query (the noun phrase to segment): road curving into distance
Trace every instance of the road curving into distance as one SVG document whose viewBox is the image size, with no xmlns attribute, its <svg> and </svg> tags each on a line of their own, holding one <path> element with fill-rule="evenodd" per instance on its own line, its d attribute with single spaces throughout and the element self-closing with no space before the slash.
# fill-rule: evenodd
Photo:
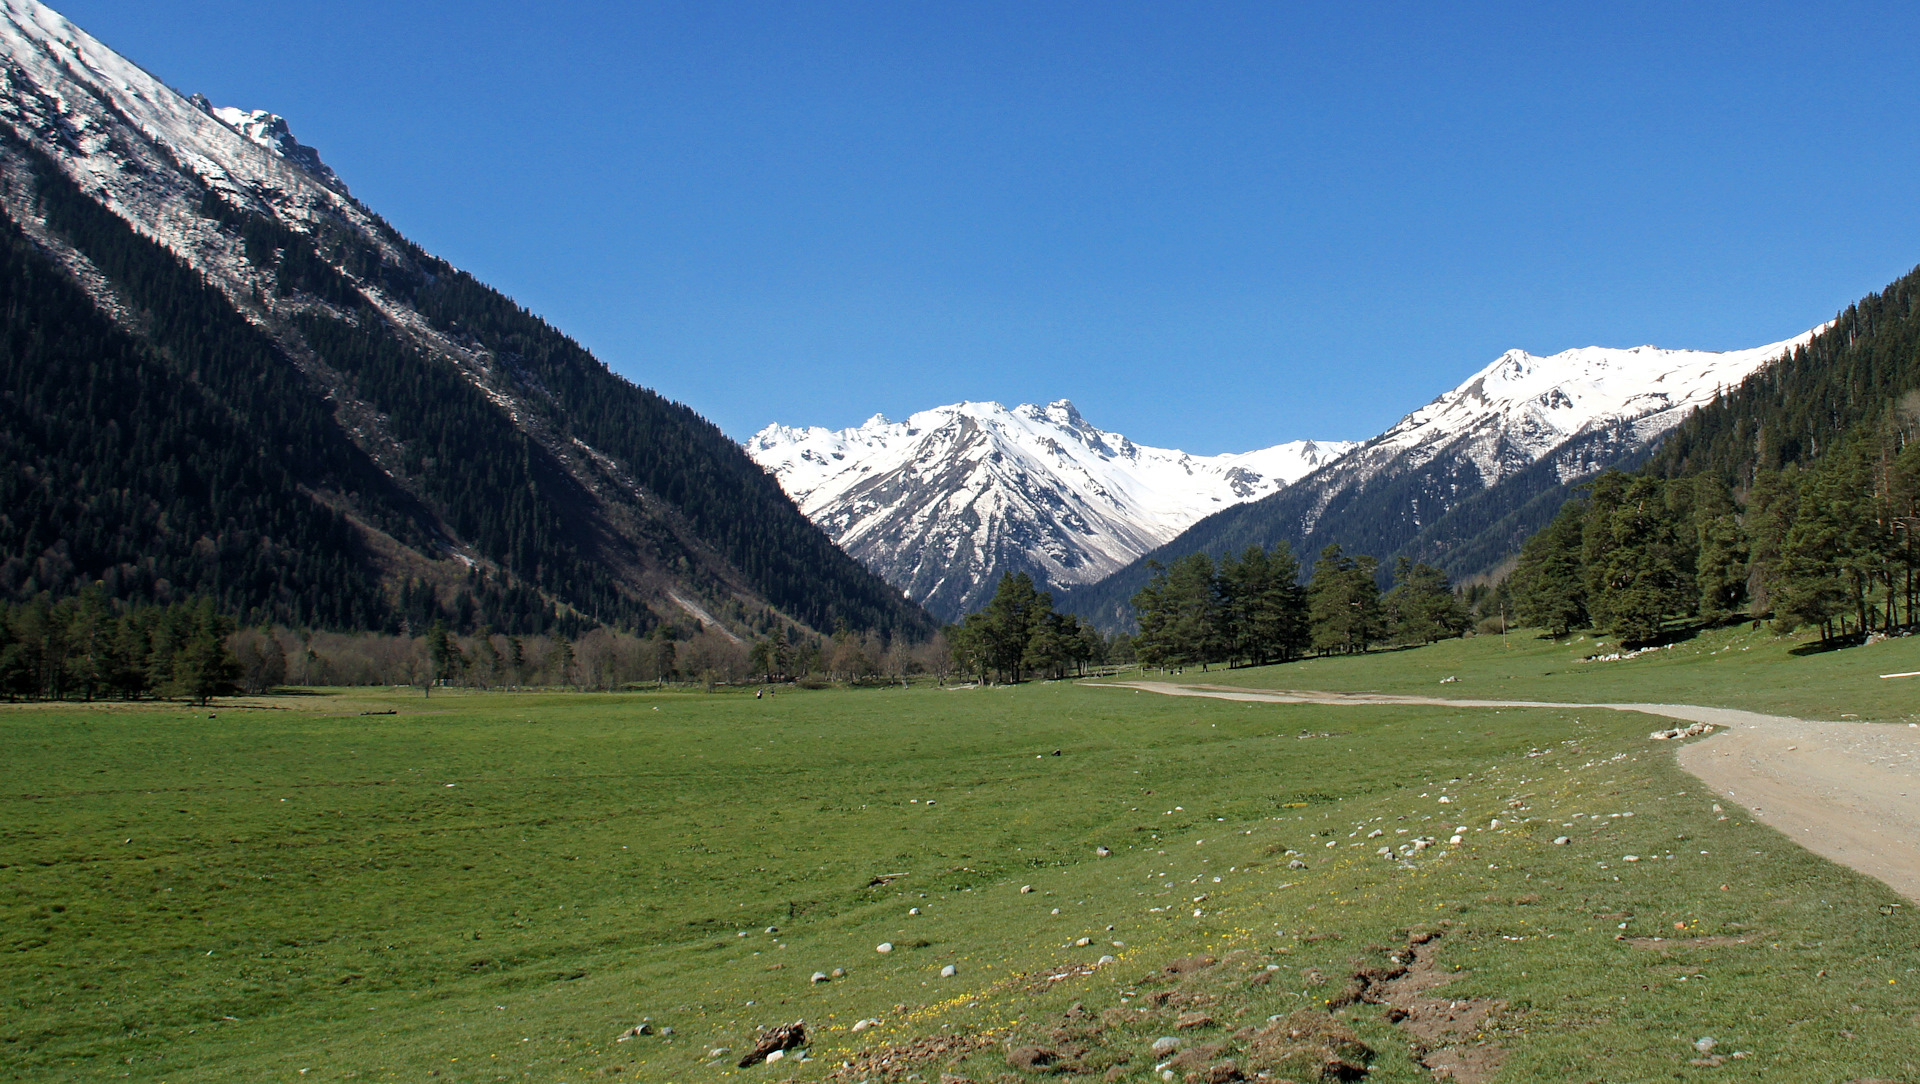
<svg viewBox="0 0 1920 1084">
<path fill-rule="evenodd" d="M 1395 705 L 1491 708 L 1613 709 L 1719 727 L 1711 737 L 1678 744 L 1677 762 L 1719 796 L 1742 805 L 1758 821 L 1775 828 L 1806 849 L 1878 879 L 1908 899 L 1920 903 L 1920 727 L 1909 724 L 1816 721 L 1717 707 L 1639 703 L 1580 703 L 1467 699 L 1289 690 L 1262 690 L 1213 685 L 1141 681 L 1088 683 L 1094 686 L 1255 703 L 1335 705 Z"/>
</svg>

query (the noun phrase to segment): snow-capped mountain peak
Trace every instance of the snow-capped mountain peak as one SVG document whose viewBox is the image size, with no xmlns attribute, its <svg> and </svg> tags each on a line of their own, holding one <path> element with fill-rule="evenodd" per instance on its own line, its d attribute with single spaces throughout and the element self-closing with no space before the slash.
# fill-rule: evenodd
<svg viewBox="0 0 1920 1084">
<path fill-rule="evenodd" d="M 195 93 L 190 100 L 253 143 L 303 168 L 327 185 L 345 192 L 344 186 L 330 168 L 322 162 L 316 150 L 299 142 L 293 135 L 285 119 L 279 115 L 263 110 L 244 110 L 234 107 L 214 107 L 203 96 Z"/>
<path fill-rule="evenodd" d="M 980 602 L 1005 570 L 1028 570 L 1045 586 L 1062 587 L 1094 582 L 1216 511 L 1270 494 L 1346 452 L 1351 442 L 1301 440 L 1245 453 L 1208 456 L 1146 446 L 1089 424 L 1070 400 L 1062 399 L 1043 405 L 963 402 L 916 413 L 899 423 L 877 414 L 858 427 L 842 430 L 769 425 L 746 443 L 750 456 L 775 475 L 804 511 L 853 554 L 938 614 L 954 617 Z"/>
<path fill-rule="evenodd" d="M 1723 352 L 1667 349 L 1648 345 L 1629 348 L 1581 347 L 1542 357 L 1517 349 L 1507 351 L 1451 391 L 1405 417 L 1362 449 L 1362 457 L 1370 462 L 1409 452 L 1418 461 L 1456 445 L 1479 467 L 1486 486 L 1539 459 L 1577 437 L 1601 429 L 1627 427 L 1635 440 L 1650 440 L 1678 424 L 1685 414 L 1811 338 L 1816 329 L 1790 339 L 1750 349 Z"/>
</svg>

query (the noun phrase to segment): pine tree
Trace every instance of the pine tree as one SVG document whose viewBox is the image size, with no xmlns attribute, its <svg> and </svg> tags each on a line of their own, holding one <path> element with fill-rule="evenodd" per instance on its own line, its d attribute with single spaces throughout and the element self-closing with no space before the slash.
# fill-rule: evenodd
<svg viewBox="0 0 1920 1084">
<path fill-rule="evenodd" d="M 1719 479 L 1711 475 L 1701 475 L 1694 480 L 1694 525 L 1697 551 L 1695 574 L 1699 592 L 1698 612 L 1709 622 L 1723 621 L 1739 610 L 1746 601 L 1749 554 L 1748 542 L 1730 493 Z"/>
<path fill-rule="evenodd" d="M 1595 623 L 1629 642 L 1654 640 L 1663 631 L 1666 618 L 1689 611 L 1699 597 L 1689 565 L 1691 554 L 1680 541 L 1661 481 L 1645 476 L 1595 487 L 1585 531 L 1590 607 Z M 1606 475 L 1602 484 L 1618 476 Z"/>
<path fill-rule="evenodd" d="M 1377 581 L 1377 561 L 1369 556 L 1348 557 L 1336 542 L 1324 548 L 1317 561 L 1307 589 L 1312 647 L 1323 654 L 1363 652 L 1384 636 L 1385 628 Z"/>
<path fill-rule="evenodd" d="M 1517 621 L 1524 625 L 1545 628 L 1555 638 L 1565 637 L 1571 630 L 1587 623 L 1587 589 L 1581 560 L 1586 505 L 1569 501 L 1551 522 L 1524 543 L 1514 571 L 1507 582 L 1515 605 Z"/>
<path fill-rule="evenodd" d="M 1405 643 L 1427 643 L 1461 635 L 1468 625 L 1468 615 L 1457 597 L 1447 576 L 1438 568 L 1402 557 L 1396 561 L 1394 574 L 1395 584 L 1383 601 L 1386 618 L 1392 638 Z"/>
</svg>

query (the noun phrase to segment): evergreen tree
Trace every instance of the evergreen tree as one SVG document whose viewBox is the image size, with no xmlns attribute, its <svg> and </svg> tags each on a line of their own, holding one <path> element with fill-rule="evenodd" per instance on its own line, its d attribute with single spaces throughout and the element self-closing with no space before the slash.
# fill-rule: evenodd
<svg viewBox="0 0 1920 1084">
<path fill-rule="evenodd" d="M 1710 623 L 1725 620 L 1742 607 L 1746 600 L 1749 558 L 1748 541 L 1730 493 L 1720 479 L 1711 475 L 1702 475 L 1694 479 L 1694 523 L 1697 552 L 1695 574 L 1699 592 L 1698 610 Z"/>
<path fill-rule="evenodd" d="M 1642 476 L 1629 479 L 1609 473 L 1594 488 L 1584 533 L 1589 605 L 1595 624 L 1629 642 L 1653 640 L 1662 632 L 1666 618 L 1690 611 L 1698 597 L 1690 566 L 1691 550 L 1683 546 L 1667 502 L 1665 488 L 1658 479 Z"/>
<path fill-rule="evenodd" d="M 1363 652 L 1385 635 L 1385 624 L 1377 580 L 1377 562 L 1370 556 L 1347 556 L 1336 542 L 1324 548 L 1315 564 L 1312 577 L 1307 587 L 1312 648 L 1324 654 Z"/>
<path fill-rule="evenodd" d="M 1510 588 L 1519 624 L 1546 628 L 1553 637 L 1565 637 L 1571 630 L 1587 623 L 1587 593 L 1582 561 L 1583 532 L 1587 506 L 1569 501 L 1545 528 L 1528 539 L 1522 548 L 1515 570 L 1504 584 Z"/>
<path fill-rule="evenodd" d="M 1461 636 L 1470 621 L 1447 576 L 1437 568 L 1402 557 L 1396 561 L 1394 574 L 1395 584 L 1384 599 L 1385 614 L 1391 637 L 1405 643 L 1431 643 L 1440 639 Z"/>
<path fill-rule="evenodd" d="M 1219 569 L 1222 627 L 1220 637 L 1230 656 L 1256 665 L 1295 658 L 1310 646 L 1305 589 L 1298 583 L 1300 567 L 1289 546 L 1282 540 L 1269 551 L 1250 546 L 1238 559 L 1228 557 Z"/>
</svg>

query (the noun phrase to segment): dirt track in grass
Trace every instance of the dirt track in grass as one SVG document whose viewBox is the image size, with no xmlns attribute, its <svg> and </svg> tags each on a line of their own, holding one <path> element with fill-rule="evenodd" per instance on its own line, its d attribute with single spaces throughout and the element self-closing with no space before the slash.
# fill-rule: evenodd
<svg viewBox="0 0 1920 1084">
<path fill-rule="evenodd" d="M 1612 709 L 1716 726 L 1712 736 L 1678 744 L 1677 762 L 1721 797 L 1740 804 L 1755 817 L 1812 852 L 1876 878 L 1910 900 L 1920 902 L 1920 726 L 1883 723 L 1825 722 L 1708 706 L 1638 703 L 1573 703 L 1445 698 L 1291 690 L 1260 690 L 1214 685 L 1142 681 L 1099 683 L 1099 687 L 1257 703 L 1366 706 L 1416 705 L 1474 708 Z"/>
</svg>

